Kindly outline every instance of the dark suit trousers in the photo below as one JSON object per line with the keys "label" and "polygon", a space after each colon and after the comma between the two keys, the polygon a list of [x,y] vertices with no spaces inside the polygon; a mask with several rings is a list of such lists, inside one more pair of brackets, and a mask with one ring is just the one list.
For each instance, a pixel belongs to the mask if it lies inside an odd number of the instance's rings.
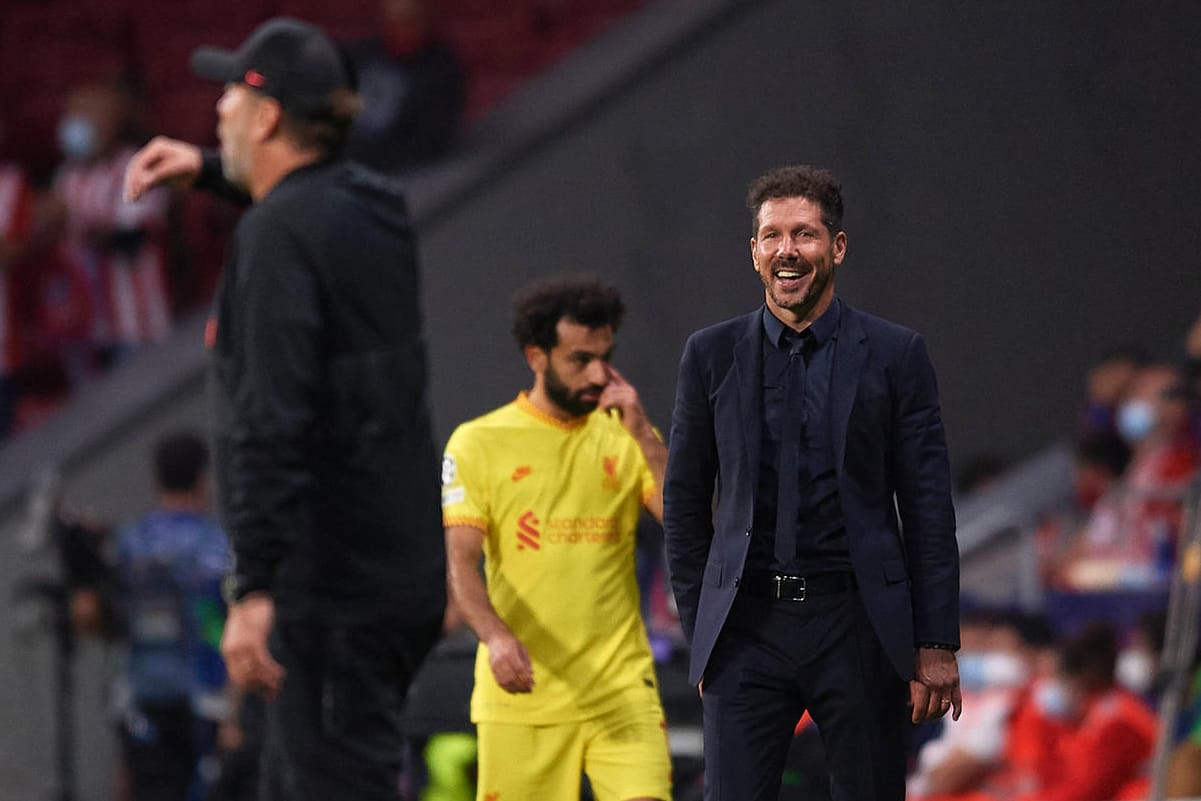
{"label": "dark suit trousers", "polygon": [[706,669],[703,684],[705,783],[705,801],[777,801],[783,770],[796,723],[807,708],[817,724],[826,750],[834,801],[901,801],[904,797],[905,745],[908,732],[907,685],[896,674],[879,643],[855,590],[796,603],[738,595]]}
{"label": "dark suit trousers", "polygon": [[267,705],[266,734],[260,770],[260,801],[396,801],[404,742],[401,717],[405,694],[421,662],[440,634],[441,620],[418,625],[399,619],[386,618],[375,621],[347,624],[276,620],[269,642],[272,654],[288,671],[278,697]]}

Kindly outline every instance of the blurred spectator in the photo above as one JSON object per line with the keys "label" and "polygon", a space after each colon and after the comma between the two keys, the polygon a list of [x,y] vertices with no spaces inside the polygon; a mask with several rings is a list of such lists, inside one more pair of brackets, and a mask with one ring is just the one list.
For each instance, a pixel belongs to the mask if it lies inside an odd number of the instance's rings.
{"label": "blurred spectator", "polygon": [[1077,535],[1090,517],[1099,501],[1115,491],[1130,462],[1131,454],[1129,446],[1117,434],[1107,431],[1097,431],[1082,436],[1076,447],[1072,476],[1074,500],[1070,507],[1050,517],[1041,524],[1037,533],[1040,573],[1045,583],[1053,586],[1058,584],[1058,573],[1079,558],[1083,540]]}
{"label": "blurred spectator", "polygon": [[919,755],[917,766],[908,783],[907,798],[952,798],[977,788],[984,777],[1000,765],[1005,754],[1008,723],[1030,671],[1016,626],[1010,621],[982,611],[964,613],[961,619],[961,649],[959,653],[960,683],[964,703],[961,718],[944,720],[942,734],[925,745]]}
{"label": "blurred spectator", "polygon": [[1115,670],[1116,681],[1122,686],[1141,697],[1153,706],[1157,705],[1159,695],[1162,690],[1159,668],[1160,660],[1165,640],[1166,612],[1151,612],[1140,615],[1124,646],[1118,655]]}
{"label": "blurred spectator", "polygon": [[1098,502],[1114,488],[1125,473],[1131,458],[1131,449],[1122,438],[1111,432],[1099,432],[1082,437],[1077,445],[1073,486],[1077,507],[1087,513],[1092,511]]}
{"label": "blurred spectator", "polygon": [[[14,417],[14,389],[13,378],[16,365],[19,333],[14,321],[14,299],[11,286],[13,271],[29,241],[33,225],[33,192],[22,170],[15,164],[0,162],[0,438],[6,437],[11,429]],[[3,124],[0,120],[0,144],[3,139]]]}
{"label": "blurred spectator", "polygon": [[[1185,359],[1183,365],[1183,371],[1187,380],[1191,396],[1195,400],[1201,397],[1201,316],[1199,316],[1187,332],[1185,340]],[[1194,433],[1201,435],[1201,422],[1194,414]]]}
{"label": "blurred spectator", "polygon": [[168,197],[162,189],[151,192],[137,201],[124,200],[122,191],[125,168],[135,149],[133,126],[135,106],[131,94],[119,81],[106,81],[82,85],[67,97],[58,128],[59,145],[65,157],[53,184],[59,203],[66,258],[88,281],[94,356],[100,367],[109,366],[140,344],[162,340],[168,334],[170,315],[162,246]]}
{"label": "blurred spectator", "polygon": [[445,155],[456,142],[465,99],[465,82],[462,67],[452,49],[436,33],[430,0],[381,0],[381,36],[348,44],[345,49],[357,72],[361,107],[350,132],[347,155],[385,173],[398,173]]}
{"label": "blurred spectator", "polygon": [[1023,754],[1011,738],[1011,721],[1016,709],[1029,702],[1032,683],[1052,674],[1055,667],[1054,637],[1048,622],[1041,616],[1016,613],[992,614],[984,610],[965,613],[962,624],[960,660],[961,682],[965,698],[963,714],[958,721],[947,720],[942,734],[924,746],[908,785],[908,797],[925,801],[962,801],[1009,797],[1016,783],[1016,765],[1030,762],[1034,754]]}
{"label": "blurred spectator", "polygon": [[207,468],[209,459],[202,439],[184,431],[162,439],[155,448],[154,465],[158,509],[118,534],[117,560],[123,586],[130,641],[126,677],[129,699],[120,735],[134,801],[184,801],[197,776],[197,766],[210,757],[219,727],[234,714],[225,696],[226,677],[218,649],[225,614],[219,584],[230,563],[226,538],[208,516]]}
{"label": "blurred spectator", "polygon": [[[91,375],[93,363],[92,345],[93,311],[91,284],[83,266],[71,257],[68,247],[57,234],[61,217],[61,202],[52,193],[41,193],[36,204],[36,243],[22,267],[22,287],[27,326],[24,343],[26,354],[22,367],[22,394],[58,400],[68,389],[78,386]],[[28,422],[28,409],[21,414],[22,422]]]}
{"label": "blurred spectator", "polygon": [[1117,415],[1118,432],[1132,449],[1133,458],[1119,487],[1097,503],[1087,524],[1081,532],[1071,560],[1060,573],[1061,582],[1071,588],[1085,590],[1118,587],[1145,587],[1165,584],[1173,565],[1176,536],[1181,522],[1183,497],[1198,465],[1197,444],[1192,432],[1188,394],[1178,370],[1168,365],[1152,365],[1139,371]]}
{"label": "blurred spectator", "polygon": [[1041,767],[1024,777],[1033,789],[1021,797],[1023,801],[1088,801],[1132,797],[1145,783],[1144,770],[1152,754],[1157,723],[1154,715],[1140,698],[1115,684],[1117,641],[1111,628],[1103,624],[1092,625],[1062,646],[1057,677],[1040,682],[1026,707],[1017,714],[1012,735],[1040,757]]}
{"label": "blurred spectator", "polygon": [[1085,408],[1081,412],[1080,431],[1082,436],[1100,432],[1112,432],[1116,430],[1116,413],[1137,372],[1151,361],[1145,350],[1136,345],[1125,345],[1113,348],[1106,352],[1089,371],[1087,379]]}

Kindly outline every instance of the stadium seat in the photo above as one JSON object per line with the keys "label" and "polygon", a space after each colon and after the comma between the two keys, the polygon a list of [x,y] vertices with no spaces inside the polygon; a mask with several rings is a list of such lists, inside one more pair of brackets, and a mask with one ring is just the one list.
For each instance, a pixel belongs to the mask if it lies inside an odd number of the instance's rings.
{"label": "stadium seat", "polygon": [[378,32],[380,19],[379,0],[337,0],[333,2],[326,0],[276,0],[275,14],[293,16],[317,24],[327,31],[335,40],[346,41],[368,37]]}
{"label": "stadium seat", "polygon": [[205,146],[216,145],[216,121],[215,104],[221,93],[220,87],[202,84],[197,86],[182,86],[164,91],[160,94],[148,98],[147,107],[149,112],[147,121],[152,132],[163,134]]}
{"label": "stadium seat", "polygon": [[469,73],[486,74],[495,72],[510,73],[514,71],[531,72],[537,68],[539,43],[530,18],[519,17],[462,19],[447,22],[443,27],[446,36],[465,65]]}

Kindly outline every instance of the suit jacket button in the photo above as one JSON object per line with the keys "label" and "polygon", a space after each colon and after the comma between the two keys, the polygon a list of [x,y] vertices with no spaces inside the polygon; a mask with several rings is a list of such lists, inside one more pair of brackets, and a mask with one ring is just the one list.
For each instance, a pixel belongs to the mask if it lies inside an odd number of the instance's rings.
{"label": "suit jacket button", "polygon": [[740,585],[740,577],[735,577],[734,581],[733,583],[736,588]]}
{"label": "suit jacket button", "polygon": [[752,530],[752,528],[747,528],[745,532],[745,536],[751,536]]}

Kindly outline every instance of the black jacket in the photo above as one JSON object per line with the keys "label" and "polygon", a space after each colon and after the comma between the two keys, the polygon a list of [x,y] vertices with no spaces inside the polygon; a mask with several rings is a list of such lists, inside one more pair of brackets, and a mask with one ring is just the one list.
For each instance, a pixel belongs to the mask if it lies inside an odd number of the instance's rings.
{"label": "black jacket", "polygon": [[[244,214],[232,238],[215,307],[215,335],[211,337],[217,473],[223,516],[235,553],[232,595],[268,590],[282,619],[360,620],[390,614],[421,622],[441,615],[445,602],[445,563],[436,454],[427,405],[427,366],[420,318],[416,248],[404,200],[397,187],[379,175],[347,162],[330,160],[293,171]],[[216,159],[208,158],[198,184],[229,196]]]}
{"label": "black jacket", "polygon": [[[913,677],[915,647],[929,643],[959,646],[959,565],[947,450],[934,370],[921,335],[845,305],[830,381],[829,412],[839,496],[857,591],[887,656],[902,680]],[[669,569],[683,628],[691,646],[690,682],[700,682],[739,588],[752,535],[761,440],[763,307],[750,313],[696,332],[687,341],[680,366],[664,489],[664,529]]]}

